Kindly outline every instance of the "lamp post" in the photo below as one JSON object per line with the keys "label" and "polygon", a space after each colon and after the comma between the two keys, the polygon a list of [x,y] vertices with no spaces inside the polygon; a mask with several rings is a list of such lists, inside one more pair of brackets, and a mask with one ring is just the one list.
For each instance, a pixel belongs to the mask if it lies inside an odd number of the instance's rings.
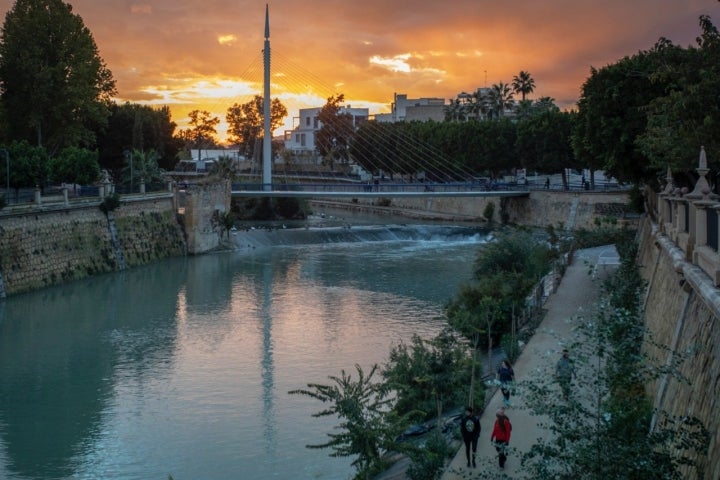
{"label": "lamp post", "polygon": [[133,190],[133,154],[132,149],[128,149],[130,150],[125,150],[124,153],[126,160],[129,160],[130,166],[130,192],[128,193],[132,194]]}
{"label": "lamp post", "polygon": [[4,148],[0,148],[0,152],[4,153],[6,161],[6,199],[9,199],[10,192],[10,179],[9,175],[10,170],[9,167],[10,163],[10,159],[8,150]]}

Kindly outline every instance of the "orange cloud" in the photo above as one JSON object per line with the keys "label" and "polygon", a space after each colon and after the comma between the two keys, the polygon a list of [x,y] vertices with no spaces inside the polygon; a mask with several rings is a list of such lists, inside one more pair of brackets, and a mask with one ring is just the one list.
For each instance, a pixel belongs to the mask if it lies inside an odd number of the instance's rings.
{"label": "orange cloud", "polygon": [[[607,0],[599,3],[582,0],[516,0],[510,9],[501,2],[414,0],[336,0],[330,4],[316,0],[277,0],[270,4],[270,23],[273,84],[272,96],[281,98],[290,111],[290,117],[297,116],[299,108],[322,105],[329,96],[342,92],[353,107],[367,105],[373,113],[386,111],[396,91],[414,97],[454,98],[457,93],[500,82],[509,83],[520,70],[531,72],[537,88],[531,97],[550,96],[563,108],[574,106],[592,66],[600,67],[650,47],[663,35],[682,47],[693,43],[699,32],[698,19],[701,14],[711,14],[707,1]],[[223,118],[230,104],[247,102],[255,94],[261,94],[265,3],[248,0],[137,0],[133,3],[72,0],[73,11],[81,16],[95,38],[100,54],[116,78],[119,99],[172,107],[173,119],[182,125],[189,110],[202,107]],[[0,0],[0,15],[11,7],[11,0]]]}

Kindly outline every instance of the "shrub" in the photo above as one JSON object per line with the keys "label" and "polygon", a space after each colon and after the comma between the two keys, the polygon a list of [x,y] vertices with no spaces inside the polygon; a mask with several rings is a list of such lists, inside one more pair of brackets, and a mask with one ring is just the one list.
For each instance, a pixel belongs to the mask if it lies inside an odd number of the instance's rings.
{"label": "shrub", "polygon": [[445,461],[453,452],[441,432],[434,430],[428,437],[424,447],[413,450],[407,453],[412,462],[406,472],[407,476],[412,480],[434,480],[438,478],[445,464]]}
{"label": "shrub", "polygon": [[495,204],[492,202],[488,202],[490,203],[487,203],[483,211],[483,216],[487,221],[488,223],[492,223],[495,209]]}
{"label": "shrub", "polygon": [[109,211],[110,212],[114,210],[120,206],[120,198],[117,193],[113,193],[105,198],[102,202],[99,207],[101,211],[107,215]]}

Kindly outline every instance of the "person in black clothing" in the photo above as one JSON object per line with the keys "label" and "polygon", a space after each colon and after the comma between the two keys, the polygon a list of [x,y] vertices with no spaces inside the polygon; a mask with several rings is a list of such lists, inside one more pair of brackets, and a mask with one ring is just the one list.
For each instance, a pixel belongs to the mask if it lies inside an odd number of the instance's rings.
{"label": "person in black clothing", "polygon": [[472,462],[472,467],[476,467],[476,454],[479,435],[481,429],[479,419],[473,413],[473,408],[468,406],[465,411],[460,424],[461,432],[464,443],[467,462],[467,466],[470,467]]}
{"label": "person in black clothing", "polygon": [[514,371],[507,359],[502,361],[502,362],[497,372],[496,378],[500,383],[501,390],[503,395],[503,399],[505,407],[510,407],[510,398],[512,385],[514,381]]}

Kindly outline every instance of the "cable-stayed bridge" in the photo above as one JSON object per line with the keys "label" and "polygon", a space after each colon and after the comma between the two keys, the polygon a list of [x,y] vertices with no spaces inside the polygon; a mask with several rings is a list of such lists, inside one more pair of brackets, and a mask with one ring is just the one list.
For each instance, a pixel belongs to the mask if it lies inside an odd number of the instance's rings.
{"label": "cable-stayed bridge", "polygon": [[[332,130],[333,156],[329,161],[333,164],[328,171],[326,158],[322,165],[317,160],[315,172],[311,161],[294,159],[290,163],[304,163],[301,174],[287,175],[288,165],[282,165],[282,171],[275,173],[273,167],[281,168],[272,158],[271,144],[272,134],[270,127],[271,86],[279,87],[281,81],[283,91],[314,91],[317,97],[329,99],[338,93],[322,86],[322,82],[281,55],[275,55],[271,63],[269,12],[266,6],[265,39],[262,58],[263,70],[263,121],[262,156],[256,153],[250,169],[239,173],[240,181],[232,184],[232,195],[239,197],[427,197],[527,196],[528,190],[520,186],[492,182],[486,178],[478,178],[478,173],[453,164],[445,154],[422,139],[401,128],[364,128],[362,140],[354,136],[357,126],[353,117],[351,130],[345,125],[336,126],[329,122],[322,125]],[[246,74],[260,74],[255,59]],[[275,77],[271,77],[271,64],[282,72]]]}

